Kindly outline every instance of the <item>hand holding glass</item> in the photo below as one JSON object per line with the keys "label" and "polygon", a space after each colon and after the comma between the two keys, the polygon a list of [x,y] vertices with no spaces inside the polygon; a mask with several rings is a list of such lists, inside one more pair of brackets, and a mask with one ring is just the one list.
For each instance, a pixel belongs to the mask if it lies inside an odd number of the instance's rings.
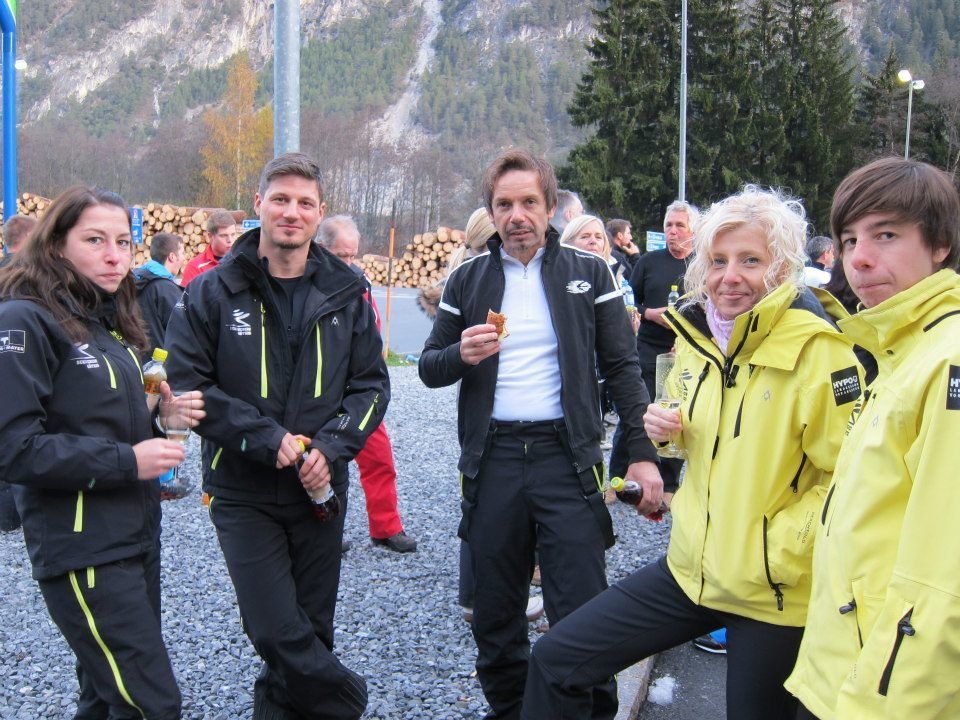
{"label": "hand holding glass", "polygon": [[[656,370],[655,383],[656,397],[655,402],[661,407],[668,410],[679,410],[681,403],[679,398],[672,397],[667,384],[667,379],[674,367],[676,356],[673,352],[661,354],[656,357]],[[657,449],[658,455],[662,457],[675,458],[687,458],[687,452],[677,446],[675,440],[671,439],[666,445]]]}

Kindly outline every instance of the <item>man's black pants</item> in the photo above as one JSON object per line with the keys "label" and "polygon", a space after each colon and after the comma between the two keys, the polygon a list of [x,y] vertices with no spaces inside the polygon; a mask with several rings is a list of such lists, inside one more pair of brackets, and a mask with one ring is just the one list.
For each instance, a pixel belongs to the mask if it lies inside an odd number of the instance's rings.
{"label": "man's black pants", "polygon": [[[551,626],[606,588],[604,551],[612,542],[612,524],[597,486],[603,470],[598,466],[577,475],[565,446],[565,429],[560,422],[495,424],[477,479],[464,479],[462,536],[470,543],[475,579],[473,632],[478,648],[477,672],[482,688],[495,718],[519,718],[529,656],[528,625],[525,615],[529,585],[534,565],[534,552],[538,545],[545,610]],[[616,705],[616,687],[610,676],[595,687],[596,706],[609,713],[597,717],[614,717]]]}
{"label": "man's black pants", "polygon": [[259,504],[216,498],[211,503],[210,512],[235,590],[244,629],[265,664],[254,688],[254,718],[352,720],[360,717],[367,703],[366,683],[361,677],[341,664],[332,652],[334,641],[333,625],[339,580],[342,536],[347,497],[345,491],[339,495],[344,508],[339,517],[323,523],[316,519],[308,501],[287,505]]}
{"label": "man's black pants", "polygon": [[53,579],[39,581],[39,586],[51,616],[77,657],[77,670],[80,692],[75,720],[118,720],[122,719],[175,720],[181,717],[181,698],[160,630],[160,555],[158,544],[155,550],[143,555],[89,568],[75,570]]}
{"label": "man's black pants", "polygon": [[591,688],[597,683],[640,660],[722,627],[727,627],[727,719],[732,720],[795,720],[798,702],[782,686],[795,664],[803,631],[802,627],[779,626],[698,606],[687,597],[670,572],[665,557],[636,572],[592,600],[555,627],[538,642],[533,651],[523,704],[523,720],[567,720],[591,718]]}

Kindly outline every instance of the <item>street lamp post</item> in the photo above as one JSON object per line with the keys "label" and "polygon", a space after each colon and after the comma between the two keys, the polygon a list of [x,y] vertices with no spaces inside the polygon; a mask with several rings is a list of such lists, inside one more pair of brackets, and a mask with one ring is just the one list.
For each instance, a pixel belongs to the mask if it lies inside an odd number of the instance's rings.
{"label": "street lamp post", "polygon": [[904,69],[898,72],[898,79],[908,85],[908,111],[906,124],[905,145],[905,151],[904,155],[905,159],[909,158],[910,139],[912,116],[912,96],[914,90],[922,90],[926,84],[923,79],[914,79],[909,70]]}
{"label": "street lamp post", "polygon": [[685,201],[686,146],[687,118],[687,0],[682,0],[681,51],[680,98],[680,136],[679,159],[679,187],[678,198],[681,202]]}

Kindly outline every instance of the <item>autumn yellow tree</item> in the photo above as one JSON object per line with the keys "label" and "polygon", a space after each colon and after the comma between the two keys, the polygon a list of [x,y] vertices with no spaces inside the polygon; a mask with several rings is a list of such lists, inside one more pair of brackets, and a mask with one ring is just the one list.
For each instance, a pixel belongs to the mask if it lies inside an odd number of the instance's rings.
{"label": "autumn yellow tree", "polygon": [[227,87],[219,108],[208,110],[203,117],[208,135],[200,151],[203,161],[202,175],[206,186],[206,201],[210,206],[250,210],[261,167],[272,157],[273,114],[270,105],[257,109],[254,104],[257,87],[257,79],[247,53],[240,53],[231,60],[228,68]]}

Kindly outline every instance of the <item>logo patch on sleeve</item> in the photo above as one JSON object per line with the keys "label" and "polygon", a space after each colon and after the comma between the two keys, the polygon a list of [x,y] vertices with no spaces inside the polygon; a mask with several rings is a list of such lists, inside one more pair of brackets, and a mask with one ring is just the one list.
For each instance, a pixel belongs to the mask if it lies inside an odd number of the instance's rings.
{"label": "logo patch on sleeve", "polygon": [[947,390],[946,409],[951,410],[960,410],[960,366],[949,365],[949,377]]}
{"label": "logo patch on sleeve", "polygon": [[0,332],[0,353],[14,352],[23,354],[25,351],[25,330],[4,330]]}
{"label": "logo patch on sleeve", "polygon": [[855,365],[851,367],[831,373],[831,382],[834,396],[837,406],[841,406],[847,403],[855,401],[861,394],[861,387],[859,377]]}

